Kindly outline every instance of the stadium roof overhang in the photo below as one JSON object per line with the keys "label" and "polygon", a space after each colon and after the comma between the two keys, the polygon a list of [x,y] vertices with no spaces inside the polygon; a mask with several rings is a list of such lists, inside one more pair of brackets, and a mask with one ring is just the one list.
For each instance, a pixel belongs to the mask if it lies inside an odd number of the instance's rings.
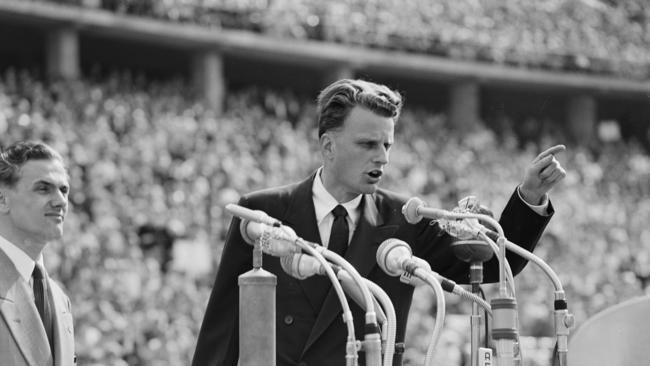
{"label": "stadium roof overhang", "polygon": [[53,26],[72,27],[80,32],[107,37],[141,41],[170,47],[201,50],[212,49],[223,54],[265,60],[307,65],[320,68],[347,67],[352,69],[420,79],[450,82],[466,79],[492,86],[533,87],[538,89],[582,91],[592,93],[619,94],[630,94],[647,97],[650,93],[650,80],[637,80],[615,76],[543,70],[496,64],[459,60],[420,54],[366,48],[318,41],[276,38],[245,31],[214,29],[196,25],[175,23],[120,14],[116,15],[108,11],[27,1],[3,0],[0,4],[0,19],[20,19],[20,21],[49,27]]}

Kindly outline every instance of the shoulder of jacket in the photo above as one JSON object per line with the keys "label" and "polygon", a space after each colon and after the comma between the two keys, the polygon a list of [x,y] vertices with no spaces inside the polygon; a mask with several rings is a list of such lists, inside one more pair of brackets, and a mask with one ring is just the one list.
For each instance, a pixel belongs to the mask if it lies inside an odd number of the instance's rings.
{"label": "shoulder of jacket", "polygon": [[408,199],[406,195],[385,189],[380,188],[376,191],[375,195],[386,204],[390,206],[397,206],[401,207]]}
{"label": "shoulder of jacket", "polygon": [[295,189],[296,184],[287,185],[278,187],[273,187],[251,192],[244,195],[240,198],[239,205],[253,209],[268,206],[269,203],[278,204],[282,202],[288,201]]}

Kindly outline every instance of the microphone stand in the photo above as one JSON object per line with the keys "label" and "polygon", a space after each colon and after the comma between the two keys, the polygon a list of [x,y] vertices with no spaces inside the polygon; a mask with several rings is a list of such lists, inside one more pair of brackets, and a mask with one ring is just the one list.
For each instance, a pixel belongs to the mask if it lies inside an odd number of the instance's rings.
{"label": "microphone stand", "polygon": [[446,314],[446,308],[445,310],[446,303],[442,287],[433,274],[426,270],[421,268],[408,269],[408,272],[412,273],[430,286],[434,292],[436,299],[436,315],[434,328],[432,332],[430,341],[425,358],[425,366],[429,366],[433,365],[435,348],[440,338]]}
{"label": "microphone stand", "polygon": [[253,250],[253,268],[238,277],[239,293],[239,366],[276,365],[276,293],[277,277],[262,268],[262,260],[263,256],[260,241],[256,239]]}
{"label": "microphone stand", "polygon": [[[332,286],[340,300],[343,311],[343,320],[348,329],[348,336],[346,344],[346,354],[345,358],[346,366],[358,366],[358,353],[359,346],[356,340],[352,313],[341,285],[335,273],[323,255],[318,249],[323,248],[318,245],[307,241],[298,237],[294,243],[303,250],[317,259],[323,266],[329,279],[332,283]],[[366,305],[369,307],[374,307],[374,303],[371,301]]]}
{"label": "microphone stand", "polygon": [[386,335],[382,337],[382,347],[385,351],[383,352],[384,366],[389,366],[393,365],[393,360],[395,351],[396,333],[396,315],[395,310],[390,298],[382,288],[371,281],[364,279],[369,289],[384,309],[386,317],[386,320],[381,333]]}
{"label": "microphone stand", "polygon": [[[239,314],[239,339],[240,343],[239,360],[238,366],[276,365],[276,333],[275,329],[276,311],[275,305],[277,277],[271,273],[262,269],[263,252],[276,256],[288,248],[281,248],[276,251],[271,244],[273,240],[290,241],[290,252],[294,247],[298,252],[302,249],[317,259],[323,266],[341,303],[343,310],[343,320],[348,330],[345,361],[346,366],[358,366],[358,347],[354,332],[353,317],[342,288],[334,272],[322,255],[312,247],[316,244],[312,244],[298,237],[290,227],[282,225],[280,221],[269,216],[262,211],[256,211],[237,205],[226,205],[228,211],[242,219],[262,224],[257,230],[261,230],[258,237],[250,241],[244,237],[246,242],[253,245],[253,269],[239,276],[238,281],[240,289]],[[272,227],[277,230],[267,230],[265,226]],[[371,301],[367,306],[375,306]],[[377,328],[375,316],[375,327]]]}
{"label": "microphone stand", "polygon": [[[492,336],[496,345],[496,355],[497,365],[502,366],[519,366],[521,363],[521,355],[519,343],[517,303],[514,293],[514,281],[510,282],[510,293],[507,285],[506,274],[507,263],[505,256],[506,239],[502,234],[502,229],[497,240],[500,274],[501,281],[499,283],[499,297],[492,299],[491,303],[491,307],[493,311],[493,321]],[[492,246],[493,242],[485,233],[481,232],[478,234],[483,240]]]}
{"label": "microphone stand", "polygon": [[[492,248],[485,242],[478,240],[462,240],[452,244],[453,251],[457,258],[465,262],[470,263],[470,281],[472,293],[480,297],[480,286],[483,282],[483,263],[491,259],[493,252]],[[470,336],[470,366],[479,366],[479,357],[481,316],[479,310],[479,306],[477,302],[472,302],[472,313],[470,317],[470,323],[471,327]]]}
{"label": "microphone stand", "polygon": [[[441,334],[445,316],[445,300],[442,286],[436,273],[432,272],[428,263],[416,257],[412,257],[412,250],[408,244],[398,239],[387,239],[379,247],[376,254],[377,262],[380,268],[387,274],[394,277],[399,276],[401,282],[410,284],[415,286],[417,281],[411,281],[414,277],[430,286],[435,293],[436,301],[436,319],[425,359],[425,365],[428,366],[433,364],[434,351]],[[394,255],[388,255],[395,249]]]}
{"label": "microphone stand", "polygon": [[381,339],[379,327],[377,323],[377,317],[374,308],[374,304],[372,295],[368,287],[359,273],[353,266],[339,255],[326,249],[321,246],[317,246],[313,248],[322,254],[324,258],[342,267],[355,281],[361,290],[366,304],[365,325],[365,331],[364,340],[362,344],[366,355],[366,366],[382,366],[381,353]]}
{"label": "microphone stand", "polygon": [[558,276],[544,261],[532,253],[511,242],[506,240],[505,244],[507,249],[527,259],[540,267],[554,285],[555,290],[554,295],[555,299],[554,304],[554,326],[556,334],[559,366],[567,366],[568,346],[568,339],[569,333],[575,322],[573,314],[569,313],[565,292]]}

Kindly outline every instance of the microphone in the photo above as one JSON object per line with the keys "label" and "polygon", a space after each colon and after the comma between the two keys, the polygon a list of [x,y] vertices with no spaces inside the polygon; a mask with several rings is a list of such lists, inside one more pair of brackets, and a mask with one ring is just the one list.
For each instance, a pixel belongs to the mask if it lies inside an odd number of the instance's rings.
{"label": "microphone", "polygon": [[388,238],[379,247],[376,254],[377,263],[382,270],[387,274],[394,277],[401,276],[400,281],[416,287],[420,285],[424,282],[421,278],[413,275],[416,269],[421,269],[430,274],[439,282],[444,290],[450,293],[461,295],[462,288],[458,286],[455,282],[446,278],[431,270],[430,264],[423,259],[413,256],[410,246],[404,241],[394,238]]}
{"label": "microphone", "polygon": [[445,210],[433,208],[426,207],[426,204],[420,199],[416,197],[412,197],[406,202],[402,208],[402,212],[407,222],[411,224],[415,224],[421,221],[425,217],[435,219],[450,218],[451,212]]}
{"label": "microphone", "polygon": [[[442,219],[438,221],[442,229],[450,235],[461,240],[474,239],[479,236],[480,230],[476,227],[470,225],[470,223],[464,220],[446,220]],[[475,224],[478,224],[477,219]]]}
{"label": "microphone", "polygon": [[243,238],[249,245],[254,245],[256,241],[259,241],[262,252],[277,257],[284,257],[292,254],[301,252],[301,248],[296,243],[298,236],[291,227],[283,225],[277,227],[257,222],[253,222],[245,219],[240,222],[240,231]]}
{"label": "microphone", "polygon": [[389,275],[396,277],[402,275],[403,272],[411,272],[416,268],[421,268],[429,271],[431,270],[430,265],[425,261],[421,260],[416,260],[416,257],[413,257],[411,248],[408,244],[401,240],[393,238],[388,238],[379,247],[376,254],[377,263],[382,270]]}
{"label": "microphone", "polygon": [[271,226],[281,226],[282,224],[280,221],[270,216],[263,211],[259,210],[252,210],[242,206],[235,204],[226,204],[226,210],[233,215],[245,220],[261,223]]}
{"label": "microphone", "polygon": [[[419,222],[425,217],[438,221],[441,228],[450,235],[460,239],[474,239],[478,237],[479,232],[483,232],[491,238],[496,241],[499,236],[498,233],[488,229],[479,223],[477,218],[466,218],[462,219],[458,218],[458,214],[480,214],[493,217],[492,212],[488,209],[479,205],[475,196],[469,196],[460,200],[457,207],[450,211],[434,208],[426,207],[426,203],[416,197],[411,198],[406,202],[402,208],[402,213],[408,223],[415,224]],[[468,221],[466,220],[471,220],[471,225]]]}
{"label": "microphone", "polygon": [[390,238],[381,243],[378,249],[376,257],[379,267],[387,274],[394,277],[401,276],[400,281],[416,287],[425,281],[417,276],[412,275],[416,269],[420,269],[429,274],[438,281],[445,292],[454,294],[476,303],[491,313],[490,307],[485,300],[467,291],[455,282],[444,277],[436,272],[431,270],[429,263],[420,258],[413,256],[412,251],[409,245],[403,241],[395,238]]}
{"label": "microphone", "polygon": [[[254,211],[238,205],[230,204],[225,207],[232,214],[242,219],[240,226],[240,232],[247,243],[256,247],[253,251],[253,270],[238,276],[239,294],[239,313],[248,315],[239,319],[240,346],[239,359],[241,365],[258,365],[275,356],[275,307],[276,285],[277,279],[275,275],[262,269],[262,252],[282,253],[277,249],[269,250],[268,245],[263,244],[269,240],[260,240],[265,237],[272,236],[268,229],[280,230],[280,222],[267,215],[262,211]],[[290,236],[292,229],[285,227],[282,232],[284,236]],[[257,240],[260,245],[254,245]]]}
{"label": "microphone", "polygon": [[414,260],[410,246],[400,239],[390,238],[383,242],[379,247],[376,254],[377,263],[384,272],[392,276],[399,276],[405,273],[414,274],[428,284],[434,290],[436,301],[436,321],[428,348],[425,360],[425,364],[431,364],[433,360],[433,353],[436,345],[441,334],[445,316],[445,300],[442,287],[438,279],[434,277],[434,273],[430,270],[430,266],[426,262],[418,263]]}
{"label": "microphone", "polygon": [[[323,265],[313,257],[302,253],[293,253],[291,254],[280,258],[281,266],[286,273],[295,278],[301,280],[305,279],[314,275],[326,275],[326,271]],[[338,274],[340,267],[333,265],[329,266]]]}
{"label": "microphone", "polygon": [[[465,218],[467,219],[445,220],[439,220],[440,224],[444,231],[457,238],[465,240],[470,239],[476,239],[479,237],[479,233],[483,232],[491,239],[495,241],[498,239],[498,234],[482,225],[477,218]],[[479,214],[488,216],[492,218],[494,217],[493,213],[486,207],[481,205],[476,197],[477,196],[470,195],[459,200],[457,206],[450,212],[461,214]]]}
{"label": "microphone", "polygon": [[[326,275],[325,267],[315,258],[307,254],[301,253],[294,253],[280,258],[281,266],[284,272],[297,279],[302,280],[315,275]],[[362,309],[367,310],[365,304],[363,293],[350,274],[336,265],[331,264],[330,266],[334,271],[345,293],[349,295]],[[374,308],[380,323],[384,324],[386,320],[386,316],[378,302],[373,297]]]}
{"label": "microphone", "polygon": [[491,239],[496,242],[499,237],[498,233],[489,229],[476,220],[474,219],[465,219],[463,220],[439,220],[440,227],[448,234],[458,239],[465,240],[469,240],[480,239],[480,233],[484,233]]}

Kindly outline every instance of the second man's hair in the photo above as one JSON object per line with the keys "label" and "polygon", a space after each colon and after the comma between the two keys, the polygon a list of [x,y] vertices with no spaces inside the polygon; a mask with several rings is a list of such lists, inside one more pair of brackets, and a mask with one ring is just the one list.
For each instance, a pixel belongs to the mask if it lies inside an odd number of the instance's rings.
{"label": "second man's hair", "polygon": [[0,153],[0,183],[6,186],[13,187],[20,178],[20,170],[25,163],[30,160],[58,160],[63,162],[62,156],[45,143],[28,141],[26,142],[18,142],[10,146]]}

